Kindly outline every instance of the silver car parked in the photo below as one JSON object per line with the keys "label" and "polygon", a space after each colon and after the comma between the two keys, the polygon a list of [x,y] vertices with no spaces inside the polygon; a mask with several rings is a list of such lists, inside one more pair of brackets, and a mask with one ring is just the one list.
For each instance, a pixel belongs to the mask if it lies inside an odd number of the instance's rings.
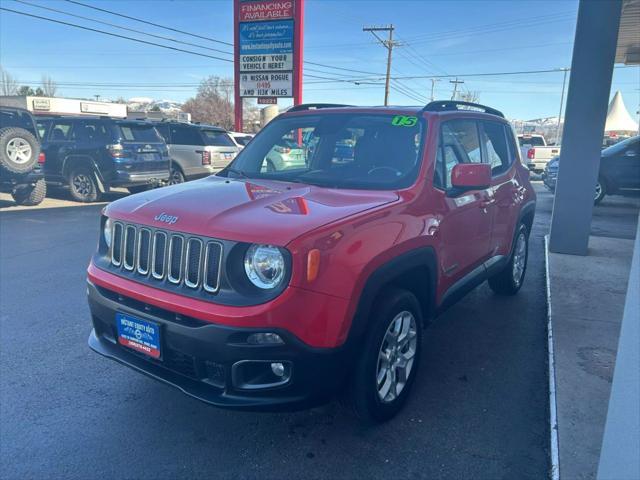
{"label": "silver car parked", "polygon": [[223,169],[234,159],[240,149],[225,130],[216,126],[194,123],[186,123],[173,121],[155,123],[155,127],[164,139],[168,147],[172,163],[170,183],[173,184],[207,176]]}

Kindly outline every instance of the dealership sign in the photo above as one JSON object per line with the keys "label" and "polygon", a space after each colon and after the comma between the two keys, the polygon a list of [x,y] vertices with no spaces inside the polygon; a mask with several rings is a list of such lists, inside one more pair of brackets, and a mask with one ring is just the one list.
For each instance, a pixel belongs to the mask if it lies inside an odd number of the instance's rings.
{"label": "dealership sign", "polygon": [[240,93],[242,97],[289,97],[293,96],[293,76],[291,72],[270,72],[268,73],[242,73],[240,76]]}
{"label": "dealership sign", "polygon": [[239,12],[239,19],[241,22],[262,20],[273,20],[293,17],[293,0],[280,1],[278,0],[268,0],[264,1],[245,1],[240,3]]}
{"label": "dealership sign", "polygon": [[302,80],[302,33],[304,0],[234,0],[235,36],[235,73],[236,129],[240,129],[242,122],[241,106],[243,98],[266,99],[261,104],[272,104],[276,98],[293,97],[296,104],[301,102]]}

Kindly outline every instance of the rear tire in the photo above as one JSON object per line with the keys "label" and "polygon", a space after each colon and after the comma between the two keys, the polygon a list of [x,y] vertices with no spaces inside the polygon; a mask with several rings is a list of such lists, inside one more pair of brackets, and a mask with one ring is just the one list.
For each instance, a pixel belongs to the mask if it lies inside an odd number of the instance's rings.
{"label": "rear tire", "polygon": [[40,179],[33,185],[29,184],[17,186],[11,195],[17,204],[27,206],[34,206],[40,204],[46,196],[46,183],[44,179]]}
{"label": "rear tire", "polygon": [[524,281],[528,259],[528,234],[527,227],[521,223],[517,228],[510,260],[504,268],[498,273],[488,279],[489,286],[496,294],[503,295],[515,295],[521,287]]}
{"label": "rear tire", "polygon": [[603,200],[607,193],[607,190],[606,183],[602,178],[598,178],[598,179],[595,190],[594,205],[598,204]]}
{"label": "rear tire", "polygon": [[175,167],[171,169],[169,181],[169,185],[173,185],[183,183],[186,181],[184,175],[179,167]]}
{"label": "rear tire", "polygon": [[423,321],[419,302],[413,294],[406,290],[391,288],[377,298],[372,310],[373,314],[370,321],[369,330],[363,342],[362,351],[353,372],[346,400],[358,417],[366,423],[375,423],[389,420],[400,411],[408,397],[416,375],[420,359]]}
{"label": "rear tire", "polygon": [[30,172],[36,166],[40,150],[40,145],[37,139],[27,129],[8,127],[0,129],[0,168],[10,173],[21,174]]}
{"label": "rear tire", "polygon": [[89,168],[84,167],[80,167],[72,170],[69,176],[69,185],[70,193],[73,199],[79,202],[86,203],[94,202],[99,200],[100,194],[94,174]]}

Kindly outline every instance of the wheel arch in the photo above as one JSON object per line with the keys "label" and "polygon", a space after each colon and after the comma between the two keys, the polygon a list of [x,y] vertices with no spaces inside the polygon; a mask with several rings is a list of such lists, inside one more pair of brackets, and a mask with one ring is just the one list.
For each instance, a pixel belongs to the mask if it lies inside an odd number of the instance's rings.
{"label": "wheel arch", "polygon": [[423,319],[427,321],[434,317],[436,311],[437,261],[435,252],[432,247],[421,247],[409,251],[392,259],[376,268],[368,277],[360,295],[350,332],[350,339],[361,339],[366,332],[372,308],[376,298],[388,287],[392,287],[406,289],[415,295],[421,307]]}
{"label": "wheel arch", "polygon": [[67,179],[71,173],[73,168],[78,166],[87,167],[95,177],[99,189],[103,194],[107,191],[106,182],[100,171],[98,166],[92,157],[85,155],[70,155],[64,158],[62,166],[62,172],[63,178]]}
{"label": "wheel arch", "polygon": [[521,223],[524,223],[527,228],[528,234],[532,233],[531,232],[535,215],[535,211],[536,205],[534,201],[531,201],[523,206],[519,213],[518,221],[515,227],[517,230],[517,226]]}

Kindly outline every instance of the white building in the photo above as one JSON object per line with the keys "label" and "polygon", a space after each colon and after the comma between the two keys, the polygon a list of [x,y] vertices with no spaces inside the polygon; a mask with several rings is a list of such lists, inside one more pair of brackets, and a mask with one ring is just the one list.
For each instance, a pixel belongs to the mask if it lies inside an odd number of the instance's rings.
{"label": "white building", "polygon": [[125,118],[127,115],[127,105],[123,104],[75,99],[52,97],[22,96],[0,96],[0,105],[17,107],[27,109],[35,115],[99,115]]}

